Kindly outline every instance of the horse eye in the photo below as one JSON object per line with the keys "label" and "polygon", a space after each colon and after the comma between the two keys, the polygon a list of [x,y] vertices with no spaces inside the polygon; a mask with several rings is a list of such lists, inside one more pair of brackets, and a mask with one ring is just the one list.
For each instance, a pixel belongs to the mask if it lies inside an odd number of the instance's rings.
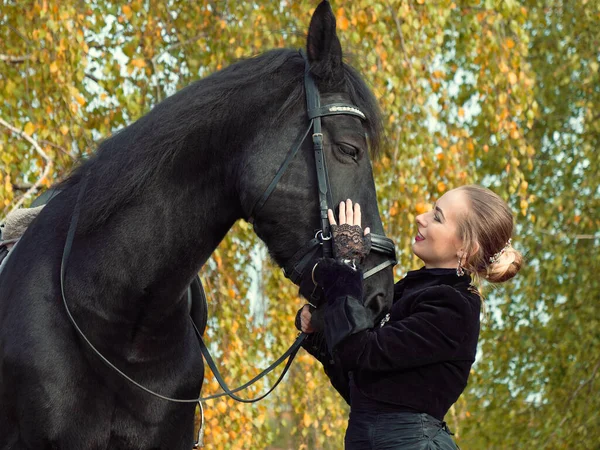
{"label": "horse eye", "polygon": [[353,158],[353,159],[357,159],[359,152],[357,148],[352,146],[348,144],[340,144],[339,147],[342,152],[347,155]]}

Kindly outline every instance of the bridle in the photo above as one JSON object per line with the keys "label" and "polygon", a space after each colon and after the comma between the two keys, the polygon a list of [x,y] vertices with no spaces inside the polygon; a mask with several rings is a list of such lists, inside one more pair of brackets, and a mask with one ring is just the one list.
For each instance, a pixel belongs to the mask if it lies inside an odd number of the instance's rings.
{"label": "bridle", "polygon": [[[330,225],[327,214],[329,208],[334,209],[326,162],[323,150],[323,139],[321,117],[336,115],[350,115],[358,117],[362,120],[366,120],[366,116],[359,108],[354,105],[343,103],[333,103],[322,106],[319,92],[314,79],[310,71],[308,60],[303,50],[299,51],[305,62],[304,80],[308,118],[309,122],[308,127],[294,142],[291,148],[276,174],[262,195],[255,203],[251,211],[249,221],[254,222],[257,214],[265,204],[308,135],[312,129],[312,136],[318,187],[320,222],[320,229],[316,232],[314,237],[298,250],[294,254],[283,266],[285,276],[293,282],[298,285],[305,275],[311,263],[316,257],[320,249],[324,258],[332,257],[332,247]],[[371,233],[372,251],[386,255],[388,259],[376,266],[364,271],[362,279],[367,279],[376,273],[397,263],[394,242],[390,239],[383,235]]]}
{"label": "bridle", "polygon": [[[332,257],[332,251],[330,224],[326,213],[332,203],[331,192],[325,159],[323,152],[323,136],[321,128],[321,117],[342,114],[353,115],[365,120],[366,115],[353,105],[341,103],[335,103],[320,106],[320,95],[309,69],[307,58],[301,50],[306,66],[304,75],[309,123],[308,128],[298,137],[275,176],[263,194],[256,202],[252,210],[251,218],[262,208],[274,190],[286,169],[298,151],[311,129],[315,156],[318,186],[321,229],[316,232],[315,237],[297,251],[284,266],[284,274],[297,285],[304,275],[308,266],[321,248],[323,257]],[[176,399],[156,393],[135,381],[109,361],[92,343],[78,325],[73,316],[66,300],[65,287],[66,269],[73,243],[81,208],[82,201],[89,177],[89,172],[82,177],[80,187],[67,234],[61,262],[60,275],[60,286],[63,303],[69,319],[79,335],[102,361],[124,379],[146,392],[156,397],[167,401],[179,403],[198,403],[202,412],[202,401],[213,399],[226,395],[240,402],[252,403],[262,399],[275,389],[286,373],[306,336],[302,332],[287,351],[266,369],[247,383],[233,390],[228,387],[220,373],[194,321],[190,319],[199,340],[201,351],[224,393],[191,399]],[[245,399],[238,397],[235,393],[245,389],[273,370],[287,358],[287,363],[274,385],[264,394],[254,399]],[[396,264],[394,242],[383,235],[372,234],[372,250],[388,256],[386,261],[364,272],[363,278],[367,278],[388,267]],[[199,442],[203,431],[204,423],[202,415],[202,423],[199,433]],[[203,287],[200,283],[201,292],[204,297]],[[200,445],[197,441],[194,448]]]}

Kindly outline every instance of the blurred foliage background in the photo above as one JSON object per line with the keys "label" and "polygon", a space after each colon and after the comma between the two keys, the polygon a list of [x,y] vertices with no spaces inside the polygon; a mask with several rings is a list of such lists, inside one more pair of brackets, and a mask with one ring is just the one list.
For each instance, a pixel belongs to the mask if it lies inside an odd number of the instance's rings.
{"label": "blurred foliage background", "polygon": [[[485,291],[488,311],[481,335],[481,347],[466,391],[446,417],[460,447],[466,449],[593,449],[600,443],[600,256],[600,151],[600,4],[593,0],[556,0],[355,0],[332,2],[346,60],[360,70],[379,100],[385,116],[387,139],[382,156],[373,164],[386,233],[396,241],[399,255],[396,277],[420,266],[409,250],[415,232],[414,217],[446,190],[471,181],[488,186],[508,200],[516,214],[517,229],[513,244],[526,255],[527,265],[511,284]],[[138,0],[123,2],[64,0],[0,0],[0,217],[29,201],[69,172],[104,137],[129,124],[178,89],[239,59],[276,47],[303,47],[310,17],[318,1]],[[201,273],[210,302],[209,338],[229,383],[240,384],[282,353],[294,340],[293,316],[302,303],[294,286],[274,267],[247,223],[237,223]],[[255,406],[216,400],[205,405],[207,449],[340,449],[342,445],[348,407],[328,384],[317,362],[302,350],[283,384],[269,397]],[[216,381],[208,374],[203,394],[218,392]],[[265,387],[259,385],[246,394],[255,395]]]}

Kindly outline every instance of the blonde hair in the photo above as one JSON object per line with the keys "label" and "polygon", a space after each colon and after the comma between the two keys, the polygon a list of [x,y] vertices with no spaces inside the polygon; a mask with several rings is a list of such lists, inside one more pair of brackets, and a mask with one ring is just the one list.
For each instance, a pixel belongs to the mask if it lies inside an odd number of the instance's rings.
{"label": "blonde hair", "polygon": [[476,185],[468,185],[456,188],[465,194],[470,203],[467,214],[458,221],[459,236],[462,240],[467,257],[463,261],[463,268],[473,276],[483,278],[492,283],[501,283],[513,278],[521,268],[523,261],[522,255],[510,245],[514,225],[512,212],[506,203],[497,194],[486,188]]}

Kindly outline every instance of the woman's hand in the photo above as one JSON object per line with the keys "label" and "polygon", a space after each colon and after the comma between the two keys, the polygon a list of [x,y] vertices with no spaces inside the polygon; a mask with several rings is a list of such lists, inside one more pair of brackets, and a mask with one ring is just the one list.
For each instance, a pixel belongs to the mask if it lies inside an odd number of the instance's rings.
{"label": "woman's hand", "polygon": [[371,247],[370,230],[367,226],[363,232],[361,226],[361,211],[359,203],[353,204],[349,198],[346,202],[341,202],[339,206],[339,225],[337,224],[332,210],[328,209],[328,218],[331,224],[333,240],[333,246],[334,258],[354,265],[361,262],[369,252]]}
{"label": "woman's hand", "polygon": [[[339,209],[339,215],[340,225],[347,224],[351,226],[355,225],[359,227],[361,226],[361,209],[359,203],[355,203],[353,208],[353,203],[351,199],[340,202]],[[337,225],[334,215],[333,210],[329,208],[328,213],[328,218],[331,225]],[[365,236],[370,233],[370,228],[366,227],[364,231]]]}
{"label": "woman's hand", "polygon": [[304,305],[298,313],[300,321],[300,331],[309,334],[315,331],[311,324],[311,319],[312,315],[310,311],[310,305]]}

